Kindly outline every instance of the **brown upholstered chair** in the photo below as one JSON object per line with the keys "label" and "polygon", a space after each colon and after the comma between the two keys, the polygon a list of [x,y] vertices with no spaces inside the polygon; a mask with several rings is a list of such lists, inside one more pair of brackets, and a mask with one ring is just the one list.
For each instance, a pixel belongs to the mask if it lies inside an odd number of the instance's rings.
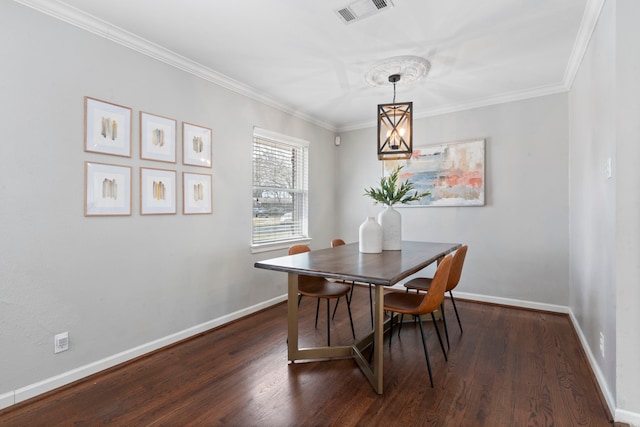
{"label": "brown upholstered chair", "polygon": [[[371,284],[367,284],[369,288],[370,315],[371,322],[371,326],[373,329],[373,303],[372,286]],[[331,246],[332,248],[346,244],[343,239],[333,239],[331,242]],[[355,285],[355,282],[351,282],[351,291],[349,297],[349,302],[351,299]],[[333,317],[334,316],[338,306],[339,300],[338,300],[334,309]]]}
{"label": "brown upholstered chair", "polygon": [[344,240],[342,239],[333,239],[331,242],[331,246],[332,248],[338,246],[344,245],[346,244]]}
{"label": "brown upholstered chair", "polygon": [[[452,291],[458,284],[460,280],[465,258],[468,250],[468,246],[464,245],[457,250],[453,256],[451,270],[448,279],[446,290],[448,292],[452,302],[459,326],[461,333],[463,332],[459,315],[452,292]],[[407,291],[412,290],[428,292],[431,286],[433,278],[423,277],[419,277],[409,281],[404,285],[407,289]],[[444,304],[442,308],[444,326],[447,344],[449,348],[449,341],[448,330],[444,313]]]}
{"label": "brown upholstered chair", "polygon": [[393,333],[393,313],[414,315],[417,319],[421,334],[424,352],[430,379],[431,387],[434,386],[424,330],[421,316],[425,314],[431,314],[440,344],[446,360],[446,355],[438,327],[433,311],[439,308],[443,301],[448,278],[452,262],[452,256],[448,255],[440,263],[432,281],[430,291],[426,294],[418,294],[396,291],[385,294],[384,299],[384,309],[391,314],[390,329],[390,346]]}
{"label": "brown upholstered chair", "polygon": [[[327,328],[328,346],[330,346],[330,299],[338,299],[344,296],[347,301],[347,307],[353,336],[355,340],[355,334],[348,296],[351,289],[349,285],[333,282],[321,277],[298,275],[298,293],[299,291],[298,305],[300,303],[302,296],[317,298],[315,326],[317,328],[318,313],[321,299],[327,299]],[[308,245],[294,245],[288,251],[289,255],[298,254],[311,251]]]}

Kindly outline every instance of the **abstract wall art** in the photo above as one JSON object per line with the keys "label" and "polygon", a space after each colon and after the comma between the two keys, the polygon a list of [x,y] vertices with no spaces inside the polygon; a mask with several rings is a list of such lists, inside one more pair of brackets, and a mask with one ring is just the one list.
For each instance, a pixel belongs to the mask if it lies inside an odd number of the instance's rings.
{"label": "abstract wall art", "polygon": [[212,130],[209,128],[198,126],[187,122],[183,122],[183,164],[205,167],[211,167],[211,160]]}
{"label": "abstract wall art", "polygon": [[176,163],[176,120],[169,118],[155,115],[140,111],[140,158],[165,162]]}
{"label": "abstract wall art", "polygon": [[404,160],[393,160],[384,162],[384,173],[388,174],[398,165],[404,166],[400,173],[401,179],[411,181],[418,192],[428,191],[432,194],[405,206],[483,206],[485,202],[485,139],[474,139],[464,141],[418,146],[414,147],[411,158]]}
{"label": "abstract wall art", "polygon": [[140,168],[140,190],[141,206],[140,215],[168,214],[176,214],[176,202],[177,198],[176,185],[176,171],[151,168]]}
{"label": "abstract wall art", "polygon": [[85,216],[129,215],[131,215],[131,167],[105,164],[92,162],[85,162]]}
{"label": "abstract wall art", "polygon": [[183,172],[183,214],[203,214],[212,213],[212,178],[210,174],[200,174]]}
{"label": "abstract wall art", "polygon": [[85,97],[85,151],[127,157],[131,157],[131,121],[132,111],[130,108],[88,97]]}

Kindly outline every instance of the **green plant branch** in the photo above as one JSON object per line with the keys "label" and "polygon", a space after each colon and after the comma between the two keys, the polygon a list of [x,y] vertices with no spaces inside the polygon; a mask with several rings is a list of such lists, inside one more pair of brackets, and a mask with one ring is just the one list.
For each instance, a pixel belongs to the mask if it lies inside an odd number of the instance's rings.
{"label": "green plant branch", "polygon": [[365,190],[364,194],[372,198],[376,204],[379,203],[389,206],[396,204],[406,204],[420,199],[431,194],[429,191],[421,193],[413,189],[413,183],[409,181],[405,181],[398,185],[399,172],[404,166],[397,166],[389,176],[380,178],[380,188],[375,188],[371,187]]}

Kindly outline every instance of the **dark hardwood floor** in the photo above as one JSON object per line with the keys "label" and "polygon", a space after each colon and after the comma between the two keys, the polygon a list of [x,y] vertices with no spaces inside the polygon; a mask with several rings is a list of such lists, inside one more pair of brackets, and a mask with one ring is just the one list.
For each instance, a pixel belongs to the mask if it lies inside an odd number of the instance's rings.
{"label": "dark hardwood floor", "polygon": [[[120,426],[325,426],[526,426],[611,426],[610,416],[568,316],[461,301],[457,302],[465,332],[460,335],[451,304],[446,302],[451,347],[448,362],[444,360],[431,322],[425,322],[435,386],[431,389],[417,324],[404,323],[400,340],[394,335],[391,350],[385,340],[384,361],[384,394],[378,396],[352,359],[288,364],[286,345],[286,303],[279,305],[27,402],[0,411],[0,426],[90,426],[110,424]],[[315,300],[303,298],[301,306],[301,346],[326,342],[326,307],[321,305],[318,329],[314,329]],[[352,306],[357,337],[363,337],[370,328],[367,287],[356,287]],[[352,339],[345,304],[341,301],[332,329],[332,344],[350,343]]]}

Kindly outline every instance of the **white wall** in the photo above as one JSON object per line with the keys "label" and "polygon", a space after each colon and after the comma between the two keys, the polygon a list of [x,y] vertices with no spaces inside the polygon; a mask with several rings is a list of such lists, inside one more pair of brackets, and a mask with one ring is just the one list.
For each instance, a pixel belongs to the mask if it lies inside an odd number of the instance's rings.
{"label": "white wall", "polygon": [[[640,13],[640,3],[634,0],[608,0],[603,7],[597,26],[570,93],[570,149],[571,251],[570,306],[584,335],[597,368],[604,377],[601,382],[606,396],[614,401],[616,420],[640,425],[640,371],[638,361],[640,350],[640,315],[637,309],[640,293],[638,282],[640,275],[640,196],[638,192],[640,148],[640,107],[638,100],[640,89],[638,78],[640,71],[640,29],[637,24]],[[612,179],[607,179],[605,166],[608,157],[613,159]],[[605,334],[604,358],[600,351],[599,332]]]}
{"label": "white wall", "polygon": [[[13,391],[59,375],[77,371],[81,377],[95,361],[113,360],[120,351],[133,356],[132,349],[149,350],[149,343],[233,316],[282,297],[287,285],[281,274],[253,269],[255,260],[284,255],[284,251],[250,255],[251,197],[251,129],[255,125],[310,141],[310,232],[314,249],[325,247],[334,236],[355,242],[359,223],[381,210],[362,195],[364,188],[376,184],[382,170],[375,148],[375,128],[343,133],[341,147],[333,147],[333,133],[12,2],[0,2],[1,101],[0,195],[0,408],[13,399]],[[640,156],[638,57],[640,3],[634,0],[608,0],[597,30],[572,92],[416,120],[415,135],[419,145],[486,137],[486,207],[402,209],[404,238],[419,240],[459,241],[471,245],[460,292],[481,297],[502,298],[558,307],[571,306],[592,354],[599,355],[599,330],[605,333],[605,358],[595,358],[616,398],[616,419],[635,420],[640,412],[640,382],[638,325],[640,226],[637,160]],[[213,169],[175,165],[139,160],[138,112],[142,110],[213,127]],[[214,215],[139,216],[138,169],[143,166],[213,174]],[[121,158],[83,152],[83,96],[90,96],[133,107],[133,157]],[[133,166],[133,216],[119,218],[87,218],[83,217],[84,165],[85,160]],[[71,351],[53,356],[53,334],[70,331]],[[602,178],[607,157],[613,157],[614,179]]]}
{"label": "white wall", "polygon": [[[403,239],[468,243],[470,247],[459,291],[468,293],[555,305],[568,305],[568,165],[567,94],[560,94],[415,120],[414,146],[470,139],[478,137],[486,138],[486,207],[430,207],[401,209]],[[338,217],[345,219],[338,225],[339,234],[349,241],[356,241],[359,224],[368,216],[375,216],[381,209],[362,195],[365,188],[376,184],[382,172],[382,167],[376,156],[375,128],[343,133],[338,155],[340,190],[337,195]]]}
{"label": "white wall", "polygon": [[617,145],[616,156],[617,169],[616,184],[617,191],[616,210],[617,229],[616,296],[616,364],[617,418],[627,420],[640,426],[640,335],[638,330],[640,323],[640,311],[637,306],[640,299],[640,194],[638,188],[640,181],[640,170],[638,166],[640,159],[640,79],[640,27],[638,23],[640,16],[640,3],[636,0],[617,0],[616,5],[616,84],[617,130],[616,141]]}
{"label": "white wall", "polygon": [[[10,403],[13,390],[74,370],[116,354],[285,295],[286,276],[253,268],[256,260],[283,255],[285,251],[250,255],[252,126],[258,126],[310,141],[310,232],[313,247],[327,247],[333,235],[334,217],[331,203],[335,186],[333,133],[45,15],[12,2],[0,3],[0,56],[2,60],[0,84],[0,110],[2,137],[0,148],[0,399]],[[139,110],[197,124],[213,128],[213,168],[184,167],[179,150],[177,165],[139,159]],[[213,174],[213,215],[184,215],[179,200],[178,215],[144,216],[139,215],[139,166],[177,170],[181,184],[181,171]],[[90,96],[133,108],[133,154],[131,159],[83,152],[84,96]],[[133,216],[122,217],[83,217],[84,161],[133,166]],[[69,330],[71,350],[53,355],[53,335]]]}
{"label": "white wall", "polygon": [[[638,76],[640,72],[640,29],[637,24],[640,13],[640,3],[634,0],[607,0],[570,93],[571,235],[570,307],[578,322],[597,367],[603,377],[601,381],[606,397],[613,400],[616,420],[640,425],[640,369],[638,362],[640,351],[640,315],[637,309],[640,293],[638,282],[640,274],[640,204],[638,160],[640,156],[640,106],[638,102],[640,91]],[[608,157],[613,159],[612,178],[606,178],[605,166]],[[600,331],[604,334],[604,357],[600,351]]]}
{"label": "white wall", "polygon": [[[611,158],[614,171],[616,166],[615,68],[615,21],[613,2],[606,2],[570,94],[570,207],[571,251],[570,274],[570,306],[611,391],[615,391],[616,324],[615,310],[616,179],[607,177],[606,162]],[[604,334],[604,359],[599,349],[600,332]]]}

